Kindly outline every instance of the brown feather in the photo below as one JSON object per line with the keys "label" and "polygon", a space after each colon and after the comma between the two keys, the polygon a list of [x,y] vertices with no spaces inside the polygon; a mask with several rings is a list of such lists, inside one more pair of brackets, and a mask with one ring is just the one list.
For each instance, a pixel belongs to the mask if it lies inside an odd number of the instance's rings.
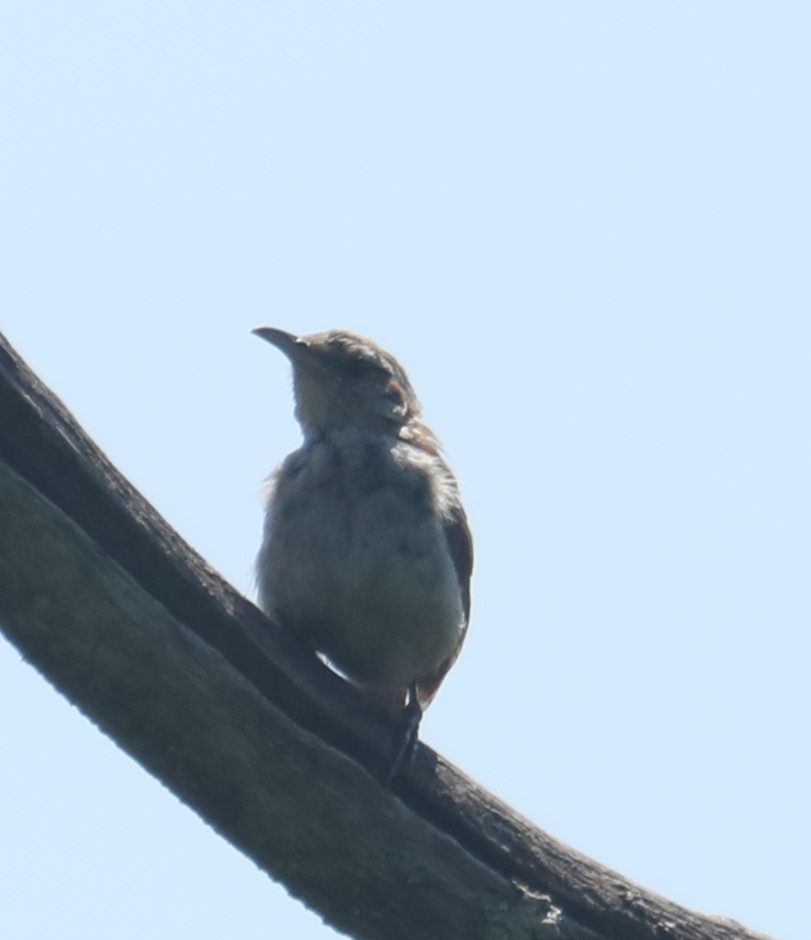
{"label": "brown feather", "polygon": [[460,504],[455,508],[451,517],[445,524],[444,531],[453,563],[458,577],[464,612],[464,624],[456,647],[450,656],[443,661],[435,672],[417,682],[417,694],[420,706],[424,709],[431,703],[446,674],[454,664],[459,655],[466,636],[470,612],[470,582],[473,565],[473,547],[472,538],[464,510]]}

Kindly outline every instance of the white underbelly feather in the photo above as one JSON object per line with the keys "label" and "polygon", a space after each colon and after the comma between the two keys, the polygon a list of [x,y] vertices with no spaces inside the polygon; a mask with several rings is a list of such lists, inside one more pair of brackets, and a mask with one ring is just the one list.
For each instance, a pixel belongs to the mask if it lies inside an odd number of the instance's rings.
{"label": "white underbelly feather", "polygon": [[[395,486],[381,486],[368,493],[349,475],[341,479],[342,492],[333,498],[307,500],[286,518],[269,517],[263,569],[266,600],[291,627],[300,631],[341,669],[359,681],[383,687],[404,686],[429,675],[455,648],[464,623],[460,589],[438,516],[429,506],[406,498]],[[314,478],[306,481],[314,495],[328,497],[314,467]],[[280,544],[285,546],[285,558],[272,557]],[[329,515],[319,506],[330,505]]]}

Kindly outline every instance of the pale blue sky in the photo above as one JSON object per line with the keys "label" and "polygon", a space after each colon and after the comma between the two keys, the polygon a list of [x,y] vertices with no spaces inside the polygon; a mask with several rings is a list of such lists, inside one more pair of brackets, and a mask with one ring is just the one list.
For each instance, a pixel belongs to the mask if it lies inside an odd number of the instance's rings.
{"label": "pale blue sky", "polygon": [[[73,2],[0,2],[0,327],[124,472],[195,548],[247,594],[260,530],[260,480],[296,442],[286,363],[248,330],[263,323],[303,332],[340,325],[375,337],[404,362],[461,481],[477,544],[472,627],[467,648],[423,722],[424,739],[540,826],[604,863],[680,902],[792,940],[806,938],[811,776],[808,759],[811,526],[809,404],[811,209],[809,125],[811,10],[803,3],[581,3]],[[0,899],[5,935],[20,940],[52,938],[323,938],[330,933],[111,744],[0,641]]]}

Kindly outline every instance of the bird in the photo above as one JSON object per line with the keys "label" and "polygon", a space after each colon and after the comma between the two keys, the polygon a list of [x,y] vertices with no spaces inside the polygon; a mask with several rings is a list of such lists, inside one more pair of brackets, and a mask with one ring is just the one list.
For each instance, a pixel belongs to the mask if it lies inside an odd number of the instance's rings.
{"label": "bird", "polygon": [[474,546],[456,480],[445,460],[438,440],[421,419],[421,406],[402,365],[372,340],[340,328],[301,337],[277,328],[259,327],[252,332],[284,354],[292,366],[295,415],[302,429],[303,444],[284,459],[268,480],[262,540],[255,567],[259,607],[293,633],[364,694],[401,718],[402,733],[386,779],[390,780],[414,752],[421,718],[459,654],[468,631]]}

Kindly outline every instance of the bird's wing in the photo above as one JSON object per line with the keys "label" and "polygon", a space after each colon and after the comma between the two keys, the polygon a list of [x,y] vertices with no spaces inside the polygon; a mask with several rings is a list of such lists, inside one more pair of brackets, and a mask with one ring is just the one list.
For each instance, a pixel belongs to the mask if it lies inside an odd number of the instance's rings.
{"label": "bird's wing", "polygon": [[422,708],[427,707],[434,697],[443,679],[458,657],[466,635],[470,612],[470,583],[473,565],[473,543],[465,512],[461,504],[457,504],[446,521],[444,527],[444,532],[450,553],[458,578],[464,614],[464,620],[457,645],[449,657],[444,660],[435,672],[417,682],[418,699]]}

